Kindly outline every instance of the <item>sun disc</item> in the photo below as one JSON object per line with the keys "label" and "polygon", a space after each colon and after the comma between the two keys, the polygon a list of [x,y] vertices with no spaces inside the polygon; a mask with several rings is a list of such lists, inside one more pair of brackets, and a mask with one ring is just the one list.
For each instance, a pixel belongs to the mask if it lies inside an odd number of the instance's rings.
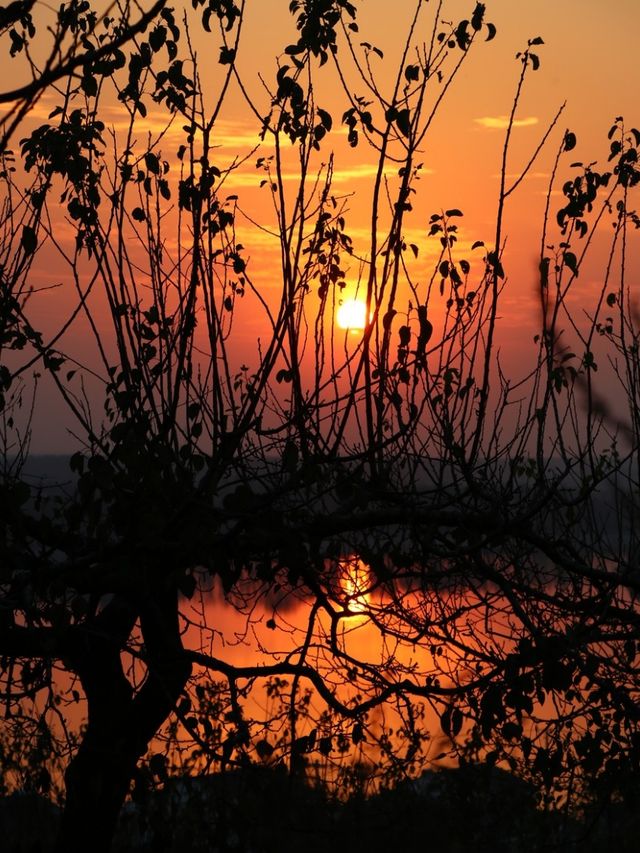
{"label": "sun disc", "polygon": [[366,305],[364,301],[355,299],[345,300],[338,308],[336,316],[336,320],[339,327],[346,330],[363,330],[366,325]]}

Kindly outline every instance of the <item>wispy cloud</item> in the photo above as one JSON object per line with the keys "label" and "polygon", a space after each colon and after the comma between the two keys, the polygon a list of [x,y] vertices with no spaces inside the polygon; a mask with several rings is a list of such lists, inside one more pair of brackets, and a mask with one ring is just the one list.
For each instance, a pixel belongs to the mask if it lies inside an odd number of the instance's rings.
{"label": "wispy cloud", "polygon": [[[526,176],[526,178],[531,179],[548,179],[550,176],[548,172],[534,171],[529,171]],[[513,172],[511,173],[506,173],[505,178],[509,180],[518,180],[521,176],[521,172]],[[500,178],[500,173],[495,173],[490,176],[494,179]]]}
{"label": "wispy cloud", "polygon": [[[476,118],[473,121],[486,129],[506,129],[509,124],[509,117],[505,115],[499,116],[487,116]],[[529,116],[519,119],[515,119],[513,123],[513,127],[527,127],[535,125],[539,123],[538,117],[534,116]]]}
{"label": "wispy cloud", "polygon": [[[348,184],[361,180],[370,180],[376,176],[378,169],[377,164],[360,164],[336,169],[332,176],[332,184]],[[229,180],[229,184],[235,187],[253,187],[258,186],[260,182],[269,180],[265,171],[249,169],[245,167],[233,173]],[[283,181],[287,183],[300,181],[300,171],[284,171],[281,176]],[[326,176],[326,167],[322,166],[313,178],[323,183]],[[397,169],[384,171],[384,177],[393,180],[398,178]],[[433,169],[423,168],[422,175],[429,175],[434,173]],[[308,180],[313,180],[310,176]]]}

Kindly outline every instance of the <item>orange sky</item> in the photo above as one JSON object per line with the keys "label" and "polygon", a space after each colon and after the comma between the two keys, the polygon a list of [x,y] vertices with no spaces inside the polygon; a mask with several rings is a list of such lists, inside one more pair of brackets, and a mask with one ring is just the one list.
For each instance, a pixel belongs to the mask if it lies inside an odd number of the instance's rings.
{"label": "orange sky", "polygon": [[[506,270],[508,278],[502,308],[505,317],[503,343],[509,358],[522,356],[523,330],[529,332],[536,309],[530,298],[535,286],[540,226],[550,162],[567,127],[578,135],[574,160],[606,160],[608,128],[616,115],[625,115],[629,126],[640,126],[637,94],[640,89],[640,64],[637,60],[637,34],[640,28],[640,4],[635,0],[618,0],[612,5],[599,0],[537,0],[527,3],[510,0],[489,0],[485,19],[496,24],[498,34],[492,42],[477,45],[453,87],[425,143],[423,177],[418,187],[420,195],[406,229],[408,237],[420,245],[422,254],[413,268],[417,281],[428,277],[436,246],[430,248],[424,234],[429,214],[452,207],[463,209],[461,247],[480,239],[492,244],[505,117],[509,112],[520,66],[514,57],[530,37],[541,36],[546,43],[540,47],[541,70],[529,76],[519,113],[509,170],[514,176],[531,153],[563,100],[568,104],[548,147],[508,206]],[[325,161],[332,146],[337,153],[334,191],[349,194],[348,230],[357,246],[366,253],[372,172],[376,162],[364,143],[353,152],[346,145],[339,118],[346,105],[333,76],[318,84],[318,103],[334,113],[334,134],[320,154]],[[296,36],[286,0],[249,0],[238,64],[243,79],[265,113],[269,101],[257,74],[274,81],[277,55]],[[381,47],[386,57],[378,62],[382,84],[392,79],[398,52],[414,5],[413,0],[359,0],[359,39]],[[252,150],[258,129],[236,89],[227,100],[217,136],[221,164]],[[52,390],[45,387],[35,424],[33,450],[42,452],[66,449],[70,442]],[[249,226],[243,231],[253,276],[265,291],[278,289],[276,243]],[[236,176],[228,192],[238,192],[244,207],[265,227],[273,223],[266,192],[257,188],[261,176],[253,168],[259,151]],[[206,36],[193,32],[205,93],[215,97],[220,68],[216,65],[219,35]],[[249,347],[261,330],[249,303],[238,327],[238,346]],[[45,246],[36,262],[34,281],[39,284],[53,283],[54,253]],[[51,327],[64,316],[69,304],[57,290],[48,293],[45,309]],[[470,16],[475,4],[469,0],[446,0],[442,16],[451,21]],[[601,269],[596,266],[580,275],[581,299],[600,281]],[[161,144],[168,159],[177,143],[171,130]],[[424,33],[437,5],[433,0],[425,5]],[[117,127],[121,117],[117,106],[108,111],[108,122]],[[347,278],[354,287],[359,270],[354,263]],[[156,111],[150,110],[147,128],[157,128]],[[50,109],[48,99],[36,111],[41,120]],[[69,344],[78,347],[85,331],[79,331]],[[56,222],[57,234],[62,234],[66,225]],[[292,185],[296,175],[293,162],[290,175]]]}

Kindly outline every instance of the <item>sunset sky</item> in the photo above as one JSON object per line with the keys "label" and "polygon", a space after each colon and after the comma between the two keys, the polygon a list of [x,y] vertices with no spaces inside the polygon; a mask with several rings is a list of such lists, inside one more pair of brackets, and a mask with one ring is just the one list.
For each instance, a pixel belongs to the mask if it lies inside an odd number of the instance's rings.
{"label": "sunset sky", "polygon": [[[497,27],[496,39],[476,45],[453,86],[423,145],[423,174],[415,207],[407,226],[407,237],[420,246],[422,252],[412,271],[418,280],[428,278],[437,248],[426,241],[426,224],[431,213],[454,207],[462,210],[460,248],[469,247],[477,239],[492,245],[504,130],[520,69],[514,55],[532,38],[541,36],[545,43],[537,49],[542,67],[528,78],[518,114],[508,172],[515,177],[535,149],[560,105],[566,100],[567,106],[544,151],[519,189],[508,202],[505,265],[508,280],[503,301],[503,345],[509,358],[519,360],[537,310],[534,298],[542,216],[551,163],[567,128],[577,134],[578,146],[564,162],[563,180],[570,161],[605,163],[608,151],[607,132],[615,116],[624,115],[628,127],[640,125],[640,65],[636,46],[640,24],[640,4],[635,0],[617,0],[612,4],[597,0],[533,0],[529,2],[489,0],[485,18]],[[365,143],[350,150],[340,118],[347,104],[329,68],[317,82],[317,102],[334,115],[334,131],[325,142],[317,166],[336,151],[334,191],[347,197],[347,228],[359,250],[366,253],[371,186],[376,163]],[[268,111],[269,98],[258,76],[272,84],[283,47],[296,39],[288,0],[248,2],[238,62],[241,77],[262,115]],[[375,57],[378,82],[391,86],[401,45],[414,7],[413,0],[358,0],[360,32],[354,41],[368,41],[384,51],[384,61]],[[234,87],[227,97],[215,139],[222,165],[251,152],[258,142],[259,125]],[[274,224],[267,192],[257,186],[263,175],[254,169],[257,157],[270,152],[263,145],[231,179],[228,193],[238,193],[242,208],[267,229]],[[249,270],[263,289],[278,291],[277,243],[246,221],[240,228],[250,262]],[[52,388],[44,388],[36,413],[33,448],[37,452],[65,451],[71,443]],[[204,94],[214,100],[221,72],[217,63],[219,36],[199,33],[193,32]],[[52,328],[64,318],[72,304],[57,290],[47,293],[43,310]],[[40,286],[51,284],[56,255],[45,245],[36,261],[33,280]],[[470,16],[475,4],[469,0],[447,0],[443,6],[442,18],[454,21]],[[251,347],[262,331],[248,307],[237,345]],[[603,271],[600,264],[580,272],[580,300],[597,286]],[[159,112],[150,108],[148,119],[140,124],[140,138],[159,129]],[[171,161],[180,123],[161,140],[162,153]],[[119,105],[111,104],[105,114],[106,123],[117,129],[123,118]],[[30,121],[44,120],[53,102],[48,96],[38,105]],[[354,295],[360,272],[355,262],[349,270],[347,298]],[[433,0],[425,5],[423,26],[425,35],[437,5]],[[82,331],[68,339],[74,347],[81,347]],[[297,175],[293,158],[289,178],[294,183]],[[65,234],[62,213],[56,234]]]}

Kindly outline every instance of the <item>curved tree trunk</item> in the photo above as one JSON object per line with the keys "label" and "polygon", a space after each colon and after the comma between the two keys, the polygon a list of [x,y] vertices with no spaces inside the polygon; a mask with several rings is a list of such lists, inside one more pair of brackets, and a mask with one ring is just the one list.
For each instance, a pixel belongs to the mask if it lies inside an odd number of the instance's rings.
{"label": "curved tree trunk", "polygon": [[[119,814],[140,757],[145,753],[152,738],[174,707],[191,672],[191,666],[185,659],[179,630],[176,591],[156,594],[135,609],[128,604],[115,600],[99,615],[70,651],[70,662],[81,680],[88,702],[88,724],[84,738],[65,775],[66,800],[55,853],[107,853],[110,849]],[[138,614],[147,656],[148,674],[143,684],[135,695],[122,667],[121,650],[135,623]]]}

